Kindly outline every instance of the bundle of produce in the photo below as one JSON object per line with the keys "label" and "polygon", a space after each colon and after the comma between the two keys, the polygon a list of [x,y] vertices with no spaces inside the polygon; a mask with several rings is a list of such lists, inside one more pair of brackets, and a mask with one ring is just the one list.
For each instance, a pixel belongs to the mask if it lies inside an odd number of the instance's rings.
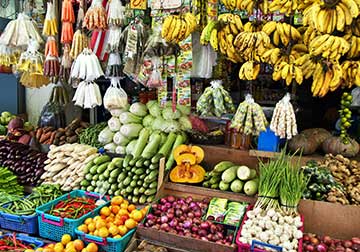
{"label": "bundle of produce", "polygon": [[[51,252],[66,252],[69,250],[73,252],[80,252],[85,251],[98,252],[99,250],[97,243],[91,242],[86,245],[85,245],[83,241],[79,239],[72,240],[71,236],[69,234],[65,234],[61,237],[61,241],[56,243],[51,243],[44,246],[34,251],[27,251],[30,252],[44,251]],[[69,249],[66,248],[71,248]]]}
{"label": "bundle of produce", "polygon": [[90,125],[86,128],[82,130],[78,136],[79,138],[79,142],[82,144],[84,144],[92,146],[96,148],[100,148],[102,146],[99,142],[98,140],[98,136],[103,129],[107,126],[107,123],[106,122],[102,122],[94,125]]}
{"label": "bundle of produce", "polygon": [[75,60],[72,67],[71,72],[71,78],[81,79],[87,81],[93,81],[100,77],[104,75],[102,68],[98,59],[91,49],[85,47]]}
{"label": "bundle of produce", "polygon": [[56,77],[59,75],[60,66],[59,59],[60,58],[52,56],[48,55],[45,60],[44,65],[44,76],[49,77],[47,78]]}
{"label": "bundle of produce", "polygon": [[[226,9],[233,11],[236,10],[240,10],[245,11],[250,15],[252,15],[257,8],[266,16],[269,12],[269,4],[270,4],[267,0],[259,1],[251,1],[251,2],[243,0],[233,0],[235,1],[227,0],[221,0],[220,2],[224,5]],[[282,10],[281,13],[285,13]]]}
{"label": "bundle of produce", "polygon": [[7,233],[1,236],[0,241],[0,251],[25,251],[30,252],[35,250],[39,244],[43,245],[44,243],[39,240],[20,234],[18,236],[15,232],[13,233]]}
{"label": "bundle of produce", "polygon": [[306,166],[302,167],[304,170],[304,174],[310,178],[306,188],[303,195],[304,199],[322,200],[326,200],[328,194],[332,188],[339,186],[329,170],[323,167],[319,167],[316,161],[308,161]]}
{"label": "bundle of produce", "polygon": [[47,41],[45,45],[45,53],[44,53],[47,58],[47,56],[51,56],[58,57],[59,55],[57,45],[57,43],[55,37],[51,36],[47,38]]}
{"label": "bundle of produce", "polygon": [[[0,65],[4,67],[9,67],[12,65],[16,65],[18,61],[19,55],[20,57],[20,52],[18,49],[12,48],[0,43]],[[1,39],[1,35],[0,37]]]}
{"label": "bundle of produce", "polygon": [[63,48],[63,54],[61,58],[60,68],[59,73],[60,80],[65,83],[67,83],[70,76],[71,69],[72,63],[72,59],[70,55],[70,46],[69,44],[65,44]]}
{"label": "bundle of produce", "polygon": [[74,34],[72,42],[71,50],[70,51],[70,57],[71,55],[72,59],[76,59],[81,52],[82,54],[83,49],[88,47],[89,40],[86,34],[80,29],[78,29]]}
{"label": "bundle of produce", "polygon": [[97,207],[95,198],[83,197],[74,197],[68,199],[64,201],[61,201],[54,205],[50,210],[46,211],[46,213],[63,218],[76,219],[78,219],[87,214],[91,212]]}
{"label": "bundle of produce", "polygon": [[60,189],[59,185],[42,185],[36,187],[32,189],[32,193],[23,198],[19,196],[14,196],[8,193],[4,194],[1,194],[0,199],[0,211],[10,214],[17,215],[32,215],[35,213],[35,209],[40,206],[48,202],[53,200],[62,195],[62,191]]}
{"label": "bundle of produce", "polygon": [[197,112],[203,116],[211,116],[215,115],[215,116],[219,117],[224,114],[229,113],[233,113],[235,110],[232,99],[228,92],[224,89],[222,85],[222,81],[218,80],[211,82],[211,86],[206,88],[203,93],[200,97],[196,105]]}
{"label": "bundle of produce", "polygon": [[288,143],[288,147],[292,152],[296,152],[300,150],[303,155],[307,155],[312,154],[322,146],[323,142],[327,139],[331,137],[331,133],[324,129],[320,128],[315,128],[311,129],[307,129],[303,131],[299,134],[293,137]]}
{"label": "bundle of produce", "polygon": [[235,128],[246,135],[259,135],[260,132],[266,130],[267,121],[263,111],[260,105],[256,103],[250,94],[247,94],[244,100],[239,106],[231,122],[231,128]]}
{"label": "bundle of produce", "polygon": [[14,118],[10,120],[7,126],[7,131],[6,139],[10,141],[18,142],[24,144],[29,144],[31,139],[31,133],[30,133],[33,129],[34,127],[28,122],[24,122],[23,118],[18,117],[14,117]]}
{"label": "bundle of produce", "polygon": [[37,185],[41,177],[44,172],[44,168],[46,159],[46,154],[33,150],[27,145],[6,141],[1,141],[0,148],[0,165],[7,167],[15,173],[18,177],[19,183],[27,185]]}
{"label": "bundle of produce", "polygon": [[290,139],[296,135],[298,134],[295,113],[292,105],[290,102],[290,95],[288,92],[276,105],[274,110],[272,119],[270,124],[270,128],[275,134],[281,138],[285,138]]}
{"label": "bundle of produce", "polygon": [[74,11],[71,0],[64,0],[62,4],[62,14],[61,18],[62,24],[61,39],[61,43],[65,44],[66,43],[71,43],[73,38],[74,33],[73,30],[73,23],[75,23],[75,18]]}
{"label": "bundle of produce", "polygon": [[206,216],[205,215],[206,220],[214,221],[230,225],[238,226],[244,215],[248,204],[246,203],[232,202],[228,202],[228,200],[227,199],[217,198],[212,198],[208,207],[207,211]]}
{"label": "bundle of produce", "polygon": [[237,193],[244,193],[249,196],[252,196],[256,194],[258,190],[259,178],[257,178],[257,174],[256,170],[243,165],[236,165],[229,161],[222,161],[215,165],[213,170],[205,174],[205,180],[202,184],[203,187],[214,189],[219,189],[223,191],[231,191]]}
{"label": "bundle of produce", "polygon": [[87,11],[84,18],[82,26],[87,28],[89,30],[97,30],[106,29],[107,27],[107,15],[105,9],[102,4],[102,0],[93,0],[90,7]]}
{"label": "bundle of produce", "polygon": [[350,109],[350,108],[352,101],[352,95],[346,92],[344,92],[341,97],[341,110],[339,110],[340,116],[340,126],[341,132],[340,136],[342,139],[344,144],[349,144],[350,142],[349,135],[348,137],[347,129],[351,127],[351,117],[352,113]]}
{"label": "bundle of produce", "polygon": [[124,25],[125,25],[126,18],[125,17],[125,8],[120,0],[113,0],[110,2],[108,2],[107,9],[108,9],[107,20],[109,26],[115,26],[120,27]]}
{"label": "bundle of produce", "polygon": [[[360,86],[360,78],[358,77],[360,74],[360,72],[359,61],[353,60],[345,60],[341,65],[342,70],[343,74],[343,79],[345,83],[342,85],[348,88],[352,88],[354,86],[352,85]],[[360,49],[360,38],[358,38],[359,47]],[[350,44],[353,45],[353,43]]]}
{"label": "bundle of produce", "polygon": [[320,167],[330,170],[331,173],[337,182],[340,183],[345,190],[343,191],[339,189],[334,189],[328,194],[327,201],[334,202],[338,202],[342,204],[353,204],[360,205],[360,186],[359,182],[360,174],[360,163],[355,160],[351,160],[340,155],[333,156],[332,154],[327,154],[322,162],[319,163]]}
{"label": "bundle of produce", "polygon": [[17,176],[14,175],[8,168],[0,167],[0,177],[1,181],[0,186],[1,200],[7,201],[8,200],[2,196],[5,194],[11,195],[22,196],[24,191],[24,190],[23,186],[19,185],[17,180]]}
{"label": "bundle of produce", "polygon": [[210,44],[215,51],[220,51],[224,55],[231,61],[235,63],[241,62],[242,60],[237,53],[233,44],[235,38],[239,33],[243,31],[243,26],[240,15],[229,13],[219,15],[218,21],[212,20],[205,26],[201,34],[200,39],[200,44],[205,45]]}
{"label": "bundle of produce", "polygon": [[74,190],[79,188],[80,183],[83,179],[85,175],[84,169],[87,163],[88,163],[97,156],[98,156],[96,148],[87,145],[77,144],[64,144],[66,145],[57,146],[51,145],[49,153],[47,155],[48,158],[45,162],[46,166],[44,167],[45,173],[41,177],[42,180],[44,180],[43,184],[60,184],[62,191],[69,191]]}
{"label": "bundle of produce", "polygon": [[[105,155],[98,157],[87,163],[85,170],[85,178],[81,183],[82,189],[89,191],[93,191],[103,193],[107,193],[111,195],[120,195],[135,203],[143,204],[152,202],[157,191],[158,184],[159,162],[162,157],[167,157],[167,166],[171,167],[174,159],[169,155],[173,149],[184,142],[184,137],[180,134],[171,133],[167,136],[163,136],[158,132],[149,133],[147,129],[143,129],[138,140],[133,140],[126,148],[128,154],[123,158],[115,158],[111,159],[109,156]],[[149,143],[144,139],[149,138]]]}
{"label": "bundle of produce", "polygon": [[166,17],[165,18],[163,22],[161,35],[167,42],[172,43],[178,43],[184,40],[196,29],[197,25],[197,21],[195,16],[190,12],[185,12],[187,13],[176,15],[170,15]]}
{"label": "bundle of produce", "polygon": [[110,78],[111,84],[109,87],[106,91],[104,97],[104,106],[107,110],[116,109],[122,109],[127,107],[128,105],[128,97],[124,89],[121,88],[120,82],[120,78],[116,77],[112,77]]}
{"label": "bundle of produce", "polygon": [[171,196],[161,198],[158,202],[151,205],[151,210],[146,217],[144,224],[144,228],[153,228],[161,231],[202,240],[206,241],[215,242],[231,246],[233,240],[234,234],[232,230],[228,229],[222,224],[216,224],[208,220],[203,220],[202,218],[205,214],[210,200],[206,198],[201,201],[194,200],[191,196],[184,198],[178,198]]}
{"label": "bundle of produce", "polygon": [[90,81],[91,82],[86,81],[82,81],[77,88],[74,96],[72,101],[74,101],[75,105],[86,109],[86,108],[90,109],[101,105],[102,103],[102,98],[99,87],[96,82]]}
{"label": "bundle of produce", "polygon": [[[148,207],[141,209],[136,209],[136,206],[123,199],[124,198],[120,196],[116,196],[112,198],[110,206],[105,206],[100,209],[99,215],[95,216],[96,217],[86,219],[84,223],[80,225],[77,229],[83,234],[91,234],[91,235],[103,238],[110,238],[119,239],[135,228],[143,219],[147,213]],[[115,218],[111,218],[112,215]]]}
{"label": "bundle of produce", "polygon": [[283,46],[288,46],[290,42],[294,43],[298,42],[302,40],[302,37],[300,33],[295,27],[290,25],[290,24],[283,22],[269,21],[271,22],[266,22],[262,28],[262,32],[263,30],[268,36],[272,37],[272,40],[275,46],[279,47],[282,43]]}
{"label": "bundle of produce", "polygon": [[204,153],[203,149],[197,146],[189,145],[189,146],[182,144],[175,148],[173,152],[173,156],[176,163],[176,167],[171,170],[169,178],[172,182],[181,183],[201,183],[204,179],[205,172],[204,168],[200,164],[204,157]]}
{"label": "bundle of produce", "polygon": [[58,24],[56,16],[56,11],[54,3],[50,2],[47,2],[47,9],[45,18],[44,22],[43,31],[43,35],[48,36],[53,36],[57,35],[58,31]]}
{"label": "bundle of produce", "polygon": [[344,240],[334,239],[329,236],[325,235],[324,236],[320,236],[313,234],[304,234],[303,239],[303,251],[307,252],[318,251],[328,252],[339,251],[356,252],[360,250],[360,237],[354,237],[348,240]]}

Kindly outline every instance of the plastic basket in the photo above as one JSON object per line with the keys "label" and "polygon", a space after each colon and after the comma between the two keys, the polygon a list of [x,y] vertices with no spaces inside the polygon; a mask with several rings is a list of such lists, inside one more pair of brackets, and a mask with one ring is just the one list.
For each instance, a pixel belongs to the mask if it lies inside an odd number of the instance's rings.
{"label": "plastic basket", "polygon": [[[24,243],[29,244],[33,244],[35,247],[36,248],[44,246],[44,242],[35,238],[22,234],[16,234],[16,238]],[[0,236],[0,240],[1,239],[6,236],[8,236],[12,237],[14,235],[11,233],[7,233],[5,234]]]}
{"label": "plastic basket", "polygon": [[9,230],[12,230],[29,234],[36,234],[38,231],[38,218],[37,214],[30,215],[28,216],[24,215],[20,216],[12,214],[1,212],[0,213],[0,224],[1,228]]}
{"label": "plastic basket", "polygon": [[[241,235],[242,228],[245,222],[248,218],[247,216],[247,212],[253,209],[253,205],[249,205],[251,206],[248,206],[238,232],[235,241],[238,246],[238,252],[250,252],[248,251],[255,252],[267,252],[266,250],[255,247],[257,245],[270,248],[271,250],[282,251],[282,247],[277,246],[265,243],[259,241],[253,240],[251,245],[240,242],[239,239]],[[302,250],[303,238],[300,238],[298,244],[298,252],[302,252]],[[304,219],[302,215],[300,215],[302,223],[304,223]],[[304,226],[303,226],[299,228],[303,233],[304,230]]]}
{"label": "plastic basket", "polygon": [[81,197],[85,196],[86,197],[98,198],[101,196],[96,193],[91,193],[80,190],[75,190],[43,205],[37,208],[36,212],[38,215],[38,223],[39,233],[40,237],[56,241],[60,241],[63,234],[68,234],[74,238],[75,236],[75,230],[86,218],[94,216],[96,212],[100,210],[103,205],[99,206],[92,211],[88,213],[77,219],[62,218],[45,213],[59,202],[68,198]]}
{"label": "plastic basket", "polygon": [[123,252],[126,248],[128,244],[136,230],[136,228],[134,228],[127,233],[122,237],[118,239],[110,238],[103,238],[84,233],[78,230],[75,230],[76,234],[77,234],[78,238],[82,240],[87,244],[92,242],[97,244],[99,248],[99,251],[114,252]]}

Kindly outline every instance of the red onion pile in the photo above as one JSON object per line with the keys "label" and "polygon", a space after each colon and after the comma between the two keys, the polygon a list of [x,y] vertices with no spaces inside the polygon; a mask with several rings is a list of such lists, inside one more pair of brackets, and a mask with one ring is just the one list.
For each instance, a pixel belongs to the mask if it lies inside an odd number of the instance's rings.
{"label": "red onion pile", "polygon": [[359,237],[355,237],[350,240],[343,240],[333,239],[328,236],[325,236],[321,237],[311,234],[305,234],[303,237],[303,251],[308,252],[360,252],[360,239]]}
{"label": "red onion pile", "polygon": [[233,239],[233,234],[226,235],[227,231],[224,227],[224,225],[219,224],[215,224],[208,220],[202,220],[202,216],[205,214],[210,200],[206,198],[201,201],[194,201],[192,197],[190,196],[186,198],[176,198],[173,196],[168,196],[163,198],[156,204],[152,204],[152,212],[147,215],[144,224],[145,227],[151,228],[183,236],[214,242],[231,246]]}

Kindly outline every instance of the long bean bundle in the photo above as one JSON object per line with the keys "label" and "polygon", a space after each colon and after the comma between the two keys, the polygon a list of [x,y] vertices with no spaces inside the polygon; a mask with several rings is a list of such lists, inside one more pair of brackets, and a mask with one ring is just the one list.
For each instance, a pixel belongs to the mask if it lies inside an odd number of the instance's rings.
{"label": "long bean bundle", "polygon": [[90,126],[82,131],[79,136],[79,139],[81,144],[85,144],[98,148],[102,147],[103,146],[99,143],[98,138],[99,133],[107,126],[107,123],[106,122],[102,122],[95,125]]}

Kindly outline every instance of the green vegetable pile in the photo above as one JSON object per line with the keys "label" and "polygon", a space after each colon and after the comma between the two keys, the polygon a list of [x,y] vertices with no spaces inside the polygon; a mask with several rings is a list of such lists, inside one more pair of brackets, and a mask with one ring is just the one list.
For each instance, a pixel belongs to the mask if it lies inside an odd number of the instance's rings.
{"label": "green vegetable pile", "polygon": [[17,176],[13,174],[14,173],[7,168],[1,167],[0,168],[0,193],[7,193],[13,195],[17,195],[22,196],[23,194],[24,189],[23,186],[19,185],[17,178]]}
{"label": "green vegetable pile", "polygon": [[92,125],[85,129],[80,133],[79,138],[81,144],[85,144],[98,148],[100,148],[102,145],[99,143],[98,138],[99,133],[107,126],[106,122],[102,122],[94,125]]}
{"label": "green vegetable pile", "polygon": [[63,194],[61,190],[59,185],[42,185],[34,188],[31,194],[24,198],[20,196],[16,196],[6,193],[0,193],[0,211],[3,212],[16,215],[31,215],[35,213],[35,209],[40,206],[50,201],[55,199]]}

